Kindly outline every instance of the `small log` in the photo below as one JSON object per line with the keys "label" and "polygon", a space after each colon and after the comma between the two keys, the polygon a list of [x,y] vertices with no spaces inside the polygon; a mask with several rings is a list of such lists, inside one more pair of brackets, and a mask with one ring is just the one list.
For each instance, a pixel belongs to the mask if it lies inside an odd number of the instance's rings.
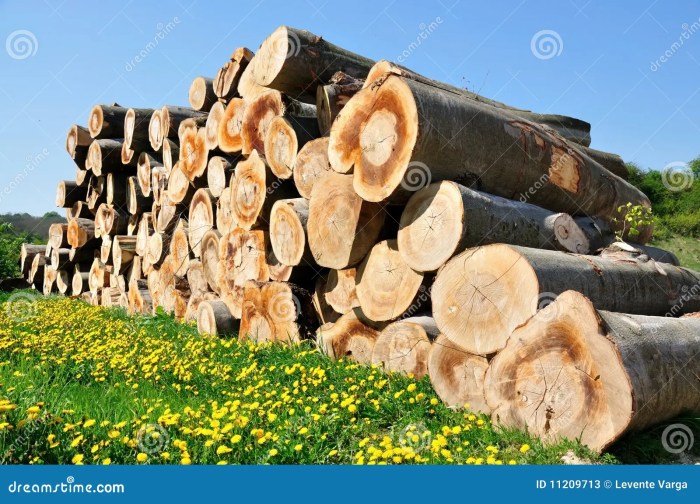
{"label": "small log", "polygon": [[[37,253],[32,260],[30,270],[27,278],[29,282],[34,284],[37,289],[40,281],[41,281],[43,287],[44,271],[46,266],[47,260],[45,252]],[[50,261],[50,255],[49,258]]]}
{"label": "small log", "polygon": [[90,292],[97,294],[100,289],[109,285],[110,273],[100,261],[99,258],[95,258],[90,268],[89,272],[88,285]]}
{"label": "small log", "polygon": [[128,109],[115,104],[110,105],[95,105],[91,110],[88,120],[88,128],[90,135],[93,139],[124,138],[124,125],[125,119]]}
{"label": "small log", "polygon": [[255,80],[258,85],[278,90],[292,97],[314,103],[316,87],[330,81],[337,69],[355,78],[364,77],[375,62],[336,46],[320,37],[307,31],[284,26],[280,26],[262,43],[255,57],[251,63]]}
{"label": "small log", "polygon": [[321,275],[316,279],[312,300],[317,317],[322,326],[328,324],[336,322],[340,318],[342,314],[336,311],[327,303],[324,294],[324,290],[327,282],[327,278],[325,275]]}
{"label": "small log", "polygon": [[218,71],[213,85],[216,96],[225,100],[229,100],[235,97],[239,81],[243,72],[246,68],[253,57],[253,52],[246,48],[242,47],[236,49],[232,55],[230,61],[226,62],[222,68]]}
{"label": "small log", "polygon": [[484,381],[489,362],[485,357],[473,354],[455,344],[443,335],[439,335],[432,345],[428,358],[428,371],[431,383],[439,397],[448,407],[457,408],[466,408],[476,412],[491,414],[491,409],[487,403],[484,393]]}
{"label": "small log", "polygon": [[311,301],[311,294],[305,289],[291,283],[283,282],[264,282],[248,281],[244,288],[242,311],[239,334],[239,339],[248,339],[260,342],[271,341],[289,343],[296,343],[313,335],[317,327],[316,320]]}
{"label": "small log", "polygon": [[175,164],[180,158],[180,148],[179,144],[170,139],[165,139],[162,146],[162,163],[165,170],[168,175],[170,174]]}
{"label": "small log", "polygon": [[358,308],[360,304],[356,291],[356,284],[357,268],[347,268],[342,270],[331,269],[328,274],[327,280],[323,286],[322,295],[326,303],[334,310],[338,313],[343,314],[350,311],[354,308]]}
{"label": "small log", "polygon": [[267,129],[263,143],[265,159],[273,174],[281,179],[291,178],[296,165],[296,159],[300,148],[311,140],[320,137],[316,118],[300,118],[279,116],[272,119]]}
{"label": "small log", "polygon": [[78,296],[84,292],[88,290],[89,276],[89,272],[85,272],[81,271],[81,266],[78,264],[74,265],[74,270],[73,275],[71,281],[71,294],[74,296]]}
{"label": "small log", "polygon": [[323,175],[331,171],[330,164],[328,160],[328,147],[329,141],[328,137],[324,137],[309,141],[299,151],[296,158],[296,163],[293,172],[294,183],[301,196],[305,198],[309,199],[315,182]]}
{"label": "small log", "polygon": [[136,176],[143,195],[147,197],[151,196],[152,190],[152,169],[163,166],[154,157],[149,154],[144,152],[139,155],[138,160]]}
{"label": "small log", "polygon": [[247,231],[237,227],[231,232],[222,236],[219,243],[219,263],[217,283],[219,287],[221,299],[225,302],[234,316],[240,319],[243,300],[243,290],[247,280],[267,281],[270,276],[266,259],[267,238],[265,232],[258,230]]}
{"label": "small log", "polygon": [[431,341],[438,336],[438,331],[434,321],[430,316],[422,315],[401,320],[387,325],[381,332],[372,351],[372,364],[377,365],[386,372],[400,372],[413,375],[417,381],[428,373],[428,358],[431,348]]}
{"label": "small log", "polygon": [[317,340],[320,348],[333,360],[347,359],[362,364],[371,364],[373,350],[380,333],[377,329],[370,326],[354,310],[342,316],[334,323],[326,324],[317,331]]}
{"label": "small log", "polygon": [[147,314],[152,312],[153,308],[152,299],[145,280],[140,280],[130,283],[128,291],[128,314]]}
{"label": "small log", "polygon": [[71,266],[70,253],[70,248],[55,248],[51,250],[50,263],[52,269],[57,270],[64,269]]}
{"label": "small log", "polygon": [[468,247],[493,243],[509,243],[528,247],[559,250],[587,255],[590,251],[589,240],[569,214],[557,214],[528,203],[510,200],[473,190],[450,181],[442,181],[419,190],[410,198],[401,216],[398,234],[398,246],[402,256],[409,266],[418,271],[435,271],[452,256]]}
{"label": "small log", "polygon": [[109,235],[126,234],[129,222],[129,216],[119,208],[104,203],[99,206],[95,216],[95,237],[100,237],[104,235]]}
{"label": "small log", "polygon": [[174,269],[174,274],[179,277],[185,277],[190,267],[190,247],[188,243],[188,223],[184,219],[180,219],[177,224],[171,238],[169,252],[173,259]]}
{"label": "small log", "polygon": [[76,202],[85,200],[87,196],[87,187],[82,187],[71,181],[62,181],[58,183],[55,202],[56,206],[62,208],[71,208]]}
{"label": "small log", "polygon": [[136,236],[137,238],[135,248],[136,253],[140,256],[146,255],[148,239],[154,231],[153,226],[152,216],[150,212],[144,212],[141,216]]}
{"label": "small log", "polygon": [[301,198],[282,199],[275,202],[270,213],[270,242],[276,258],[284,265],[296,266],[303,262],[311,264],[312,260],[306,237],[306,233],[309,210],[308,200]]}
{"label": "small log", "polygon": [[152,206],[152,199],[144,194],[136,176],[130,176],[127,181],[126,206],[129,213],[134,216],[137,216],[147,210]]}
{"label": "small log", "polygon": [[156,151],[160,150],[165,139],[168,138],[178,138],[178,130],[181,123],[188,119],[193,119],[197,122],[198,126],[203,126],[206,121],[206,112],[197,111],[187,107],[165,106],[154,112],[149,123],[149,140],[152,148]]}
{"label": "small log", "polygon": [[219,126],[225,114],[226,106],[223,102],[217,101],[212,107],[207,118],[205,126],[205,136],[207,149],[210,151],[217,149],[219,146],[218,134]]}
{"label": "small log", "polygon": [[134,281],[143,279],[142,262],[142,257],[138,255],[135,255],[132,260],[132,262],[126,273],[125,278],[127,288]]}
{"label": "small log", "polygon": [[86,201],[79,201],[74,204],[71,209],[66,209],[66,217],[67,221],[77,218],[94,219],[94,213],[90,210]]}
{"label": "small log", "polygon": [[76,163],[79,169],[84,169],[89,146],[92,142],[92,138],[87,128],[74,124],[69,129],[66,138],[66,149],[70,156]]}
{"label": "small log", "polygon": [[[201,260],[197,259],[188,260],[188,267],[186,271],[186,280],[193,295],[198,294],[202,294],[206,292],[210,292]],[[174,258],[176,266],[178,263],[176,258]]]}
{"label": "small log", "polygon": [[54,223],[49,227],[48,236],[48,244],[53,248],[65,248],[69,246],[69,243],[67,237],[68,224],[64,223]]}
{"label": "small log", "polygon": [[128,179],[131,178],[124,174],[108,173],[106,179],[106,203],[110,205],[116,205],[121,206],[126,204],[128,189]]}
{"label": "small log", "polygon": [[145,257],[148,263],[156,267],[160,266],[163,262],[168,254],[171,236],[155,232],[149,238]]}
{"label": "small log", "polygon": [[215,226],[215,207],[216,200],[208,189],[198,189],[192,199],[189,208],[189,243],[194,257],[199,258],[201,255],[201,243],[203,235]]}
{"label": "small log", "polygon": [[[75,182],[78,186],[87,188],[89,180],[89,171],[78,166],[76,168]],[[87,151],[86,154],[87,157]]]}
{"label": "small log", "polygon": [[700,319],[630,315],[596,310],[591,302],[578,292],[566,291],[514,333],[507,345],[492,361],[485,379],[486,400],[493,409],[493,420],[502,426],[524,429],[548,443],[562,439],[577,439],[594,451],[602,451],[626,432],[639,431],[673,418],[685,412],[700,411],[700,393],[695,385],[700,375],[700,361],[697,357],[697,349],[700,344]]}
{"label": "small log", "polygon": [[225,303],[217,298],[212,300],[202,301],[199,305],[197,313],[197,328],[199,333],[215,336],[234,335],[238,332],[239,326],[239,321],[233,316]]}
{"label": "small log", "polygon": [[124,142],[128,148],[132,149],[132,144],[135,140],[142,143],[149,141],[149,125],[154,109],[145,109],[129,108],[126,113],[124,119]]}
{"label": "small log", "polygon": [[23,276],[28,278],[35,256],[45,254],[46,245],[37,245],[26,243],[22,243],[20,250],[20,271]]}
{"label": "small log", "polygon": [[117,172],[130,174],[131,170],[128,168],[135,168],[137,164],[135,158],[130,158],[123,161],[122,152],[124,143],[120,140],[106,139],[93,140],[89,148],[86,164],[87,169],[92,171],[95,176],[99,176],[108,173]]}
{"label": "small log", "polygon": [[197,128],[193,126],[184,127],[180,141],[179,164],[181,170],[187,177],[191,181],[203,175],[206,169],[208,160],[208,151],[206,139],[206,132],[205,128]]}
{"label": "small log", "polygon": [[206,173],[207,173],[207,185],[213,197],[218,198],[221,194],[234,172],[235,166],[241,159],[233,157],[228,158],[219,156],[212,156],[208,162]]}
{"label": "small log", "polygon": [[218,122],[217,138],[217,142],[219,149],[226,153],[240,153],[243,147],[242,133],[244,117],[247,105],[245,101],[238,98],[233,98],[228,104]]}
{"label": "small log", "polygon": [[203,272],[205,278],[208,285],[211,290],[218,294],[220,293],[218,282],[219,272],[219,245],[221,234],[217,229],[210,229],[201,237],[200,255]]}
{"label": "small log", "polygon": [[44,273],[43,280],[43,295],[47,296],[58,291],[56,284],[56,280],[58,273],[57,271],[49,267],[45,267],[43,273]]}
{"label": "small log", "polygon": [[470,352],[481,355],[489,355],[503,348],[512,332],[565,290],[574,289],[589,297],[597,307],[618,312],[677,316],[684,313],[700,310],[700,294],[697,287],[700,282],[700,273],[666,264],[650,261],[644,262],[628,259],[616,260],[498,244],[467,250],[453,258],[441,268],[432,289],[433,315],[442,333],[452,341]]}
{"label": "small log", "polygon": [[330,172],[314,184],[309,204],[309,216],[307,226],[307,235],[310,248],[316,262],[322,266],[337,269],[342,269],[356,264],[361,261],[375,243],[384,225],[385,213],[380,204],[365,202],[357,195],[352,186],[352,176]]}
{"label": "small log", "polygon": [[79,248],[84,246],[95,239],[95,224],[94,220],[81,218],[74,218],[69,221],[67,229],[67,244],[74,248]]}
{"label": "small log", "polygon": [[115,275],[119,275],[125,272],[127,268],[132,262],[136,254],[136,236],[119,235],[114,237],[112,245],[112,258]]}
{"label": "small log", "polygon": [[237,227],[237,223],[233,216],[231,197],[231,187],[226,187],[222,192],[216,203],[216,228],[223,234],[233,231],[233,229]]}
{"label": "small log", "polygon": [[106,266],[113,266],[112,249],[112,237],[108,235],[103,235],[99,251],[99,257],[102,264]]}
{"label": "small log", "polygon": [[349,100],[353,96],[363,88],[364,81],[349,76],[341,72],[336,72],[331,78],[330,83],[318,86],[316,92],[316,97],[317,117],[320,133],[325,136],[329,134],[332,123]]}
{"label": "small log", "polygon": [[153,204],[159,207],[163,205],[163,201],[166,194],[168,178],[165,168],[160,166],[151,168],[151,193],[153,200]]}
{"label": "small log", "polygon": [[214,91],[212,79],[199,76],[193,80],[190,86],[188,96],[190,105],[194,110],[208,112],[217,101],[218,97]]}
{"label": "small log", "polygon": [[197,186],[203,186],[203,184],[198,181],[202,179],[197,179],[197,185],[190,181],[180,168],[180,162],[178,161],[171,172],[167,182],[167,194],[171,202],[189,205],[198,188]]}

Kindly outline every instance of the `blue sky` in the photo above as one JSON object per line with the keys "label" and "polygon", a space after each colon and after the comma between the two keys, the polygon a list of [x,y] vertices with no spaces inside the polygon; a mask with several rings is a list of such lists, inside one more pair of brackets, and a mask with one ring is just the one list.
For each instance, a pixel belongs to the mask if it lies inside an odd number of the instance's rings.
{"label": "blue sky", "polygon": [[[123,106],[152,107],[168,104],[187,105],[187,89],[197,75],[213,76],[236,46],[255,48],[280,23],[308,29],[332,42],[371,58],[395,60],[418,72],[522,108],[575,116],[592,123],[592,147],[621,154],[625,160],[659,169],[672,162],[688,161],[700,155],[700,3],[693,1],[626,0],[613,2],[600,0],[383,1],[338,2],[319,0],[197,1],[86,1],[20,0],[0,2],[0,102],[3,111],[0,126],[0,213],[26,211],[37,215],[53,209],[56,182],[74,177],[74,167],[64,148],[65,134],[71,123],[84,124],[92,104],[118,102]],[[158,45],[137,64],[132,60],[158,37]]]}

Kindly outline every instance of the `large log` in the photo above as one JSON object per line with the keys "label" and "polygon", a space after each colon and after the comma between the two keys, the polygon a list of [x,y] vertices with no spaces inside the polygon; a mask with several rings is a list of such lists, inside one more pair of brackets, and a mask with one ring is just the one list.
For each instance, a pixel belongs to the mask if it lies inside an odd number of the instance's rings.
{"label": "large log", "polygon": [[199,305],[197,315],[197,327],[200,334],[208,334],[214,336],[235,335],[238,331],[240,325],[238,320],[232,316],[230,311],[225,303],[217,298],[212,300],[202,301]]}
{"label": "large log", "polygon": [[353,77],[364,77],[373,65],[373,61],[341,48],[307,31],[284,26],[280,26],[263,42],[251,63],[255,80],[258,85],[276,89],[292,97],[305,100],[311,103],[315,102],[316,87],[329,82],[336,71],[341,71]]}
{"label": "large log", "polygon": [[291,283],[283,282],[264,282],[248,281],[244,288],[239,338],[263,342],[271,341],[289,343],[295,343],[312,336],[318,326],[312,305],[311,294],[305,289]]}
{"label": "large log", "polygon": [[314,185],[319,178],[331,170],[330,164],[328,160],[328,145],[329,141],[328,136],[310,141],[299,150],[296,159],[296,164],[293,171],[293,176],[295,185],[300,195],[305,198],[309,199]]}
{"label": "large log", "polygon": [[390,324],[382,330],[374,346],[372,354],[372,363],[387,372],[401,372],[413,375],[417,381],[428,373],[428,358],[431,348],[431,340],[438,336],[438,330],[433,319],[426,315],[407,318]]}
{"label": "large log", "polygon": [[399,251],[408,265],[417,271],[435,271],[452,256],[468,247],[493,243],[509,243],[528,247],[559,250],[588,255],[590,249],[587,237],[570,215],[561,213],[555,213],[530,204],[506,199],[470,189],[451,181],[443,181],[428,186],[415,193],[409,200],[401,216],[398,238]]}
{"label": "large log", "polygon": [[272,119],[268,127],[264,140],[264,153],[266,161],[273,174],[281,179],[287,179],[291,177],[295,168],[297,155],[300,148],[311,140],[318,138],[320,135],[316,118],[300,118],[279,116]]}
{"label": "large log", "polygon": [[276,201],[272,207],[270,216],[269,239],[276,258],[284,265],[293,266],[299,265],[303,260],[310,264],[312,260],[306,237],[306,233],[309,210],[308,200],[301,198],[285,199]]}
{"label": "large log", "polygon": [[492,361],[485,379],[486,400],[493,409],[493,420],[502,425],[524,429],[548,442],[564,438],[577,439],[597,452],[605,449],[625,432],[644,429],[687,412],[700,412],[700,392],[696,384],[700,375],[700,360],[696,357],[700,342],[700,320],[691,318],[678,319],[616,313],[596,310],[591,302],[578,292],[567,291],[513,333],[507,345]]}
{"label": "large log", "polygon": [[333,360],[345,359],[355,361],[361,364],[371,364],[373,350],[380,333],[379,329],[370,325],[356,309],[342,316],[333,323],[326,324],[318,329],[316,337],[320,348]]}
{"label": "large log", "polygon": [[597,308],[627,313],[674,316],[700,310],[700,273],[666,264],[651,261],[615,260],[592,256],[578,255],[499,244],[495,244],[467,250],[451,259],[439,272],[432,289],[433,315],[442,333],[455,343],[472,353],[488,355],[502,349],[513,330],[525,322],[558,294],[570,289],[574,289],[588,296]]}
{"label": "large log", "polygon": [[356,264],[361,261],[375,243],[384,225],[386,212],[380,205],[362,200],[353,189],[351,176],[330,172],[314,184],[309,205],[309,216],[307,224],[307,235],[310,248],[316,262],[322,266],[337,269],[342,269]]}
{"label": "large log", "polygon": [[267,238],[265,232],[258,230],[247,231],[237,227],[231,232],[221,236],[219,244],[219,262],[217,283],[219,287],[221,299],[225,302],[234,316],[240,319],[243,300],[243,290],[247,280],[267,281],[269,277],[269,271],[266,258]]}
{"label": "large log", "polygon": [[[350,100],[332,127],[328,156],[333,167],[342,171],[354,167],[354,188],[361,197],[369,201],[406,200],[411,193],[416,172],[434,181],[453,180],[475,184],[478,189],[507,198],[524,200],[555,211],[572,214],[598,216],[609,220],[620,215],[618,208],[627,204],[650,206],[648,198],[640,191],[576,150],[565,140],[547,128],[523,120],[512,114],[412,80],[387,73],[383,78],[360,92]],[[646,227],[637,238],[642,244],[651,237],[651,227]]]}
{"label": "large log", "polygon": [[109,138],[124,138],[124,122],[128,109],[115,104],[110,105],[95,105],[91,110],[88,120],[88,128],[90,135],[93,139],[98,138],[102,139]]}
{"label": "large log", "polygon": [[439,335],[432,345],[428,358],[428,372],[432,386],[442,401],[449,407],[464,408],[488,414],[492,411],[486,401],[484,390],[484,381],[489,362],[485,357],[473,354],[451,341],[443,335]]}

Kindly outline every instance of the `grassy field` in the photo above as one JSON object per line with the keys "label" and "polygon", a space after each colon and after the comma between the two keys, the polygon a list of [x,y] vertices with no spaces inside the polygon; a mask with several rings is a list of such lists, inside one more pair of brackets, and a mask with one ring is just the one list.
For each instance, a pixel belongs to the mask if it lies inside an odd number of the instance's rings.
{"label": "grassy field", "polygon": [[0,463],[61,464],[219,464],[234,463],[257,464],[530,464],[561,463],[565,454],[594,463],[671,461],[659,443],[660,432],[647,433],[642,446],[636,436],[619,444],[613,452],[599,457],[572,440],[546,447],[523,433],[495,429],[486,418],[465,409],[449,410],[437,399],[427,378],[418,381],[398,374],[387,375],[372,367],[328,360],[309,342],[296,347],[240,343],[236,340],[200,337],[193,326],[175,323],[169,316],[127,317],[122,310],[97,308],[67,298],[41,298],[29,293],[14,294],[9,304],[5,295],[0,298]]}
{"label": "grassy field", "polygon": [[700,239],[691,237],[686,237],[678,235],[673,235],[666,239],[652,242],[652,245],[666,249],[675,253],[679,259],[682,266],[698,271],[700,271]]}

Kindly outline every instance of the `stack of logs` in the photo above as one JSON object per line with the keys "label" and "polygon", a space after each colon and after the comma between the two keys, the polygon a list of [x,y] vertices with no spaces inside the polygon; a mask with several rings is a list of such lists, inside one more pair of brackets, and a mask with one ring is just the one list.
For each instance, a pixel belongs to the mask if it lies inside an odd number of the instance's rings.
{"label": "stack of logs", "polygon": [[196,77],[189,91],[190,107],[128,108],[115,104],[94,106],[85,127],[73,125],[65,144],[77,167],[75,181],[60,182],[55,203],[67,211],[67,224],[52,225],[47,246],[24,245],[20,266],[30,282],[47,294],[57,291],[95,304],[124,306],[132,313],[151,313],[158,307],[182,320],[195,321],[203,334],[235,334],[261,341],[295,342],[313,336],[331,357],[351,359],[422,377],[427,374],[445,404],[491,413],[497,423],[526,429],[544,438],[577,437],[594,449],[603,449],[628,429],[645,427],[686,410],[700,410],[699,386],[700,318],[676,318],[700,309],[700,274],[680,267],[673,254],[642,245],[651,238],[651,226],[626,227],[625,205],[649,207],[649,200],[625,180],[627,171],[619,156],[590,149],[590,125],[578,119],[520,110],[422,76],[386,61],[373,61],[340,48],[309,32],[281,26],[254,53],[239,47],[213,78]]}

